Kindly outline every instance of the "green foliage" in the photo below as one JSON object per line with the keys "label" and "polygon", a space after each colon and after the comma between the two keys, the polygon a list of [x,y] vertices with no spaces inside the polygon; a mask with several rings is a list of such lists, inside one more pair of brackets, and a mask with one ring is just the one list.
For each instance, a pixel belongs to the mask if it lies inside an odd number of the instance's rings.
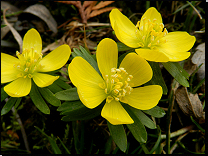
{"label": "green foliage", "polygon": [[164,63],[164,62],[162,63],[165,68],[176,80],[178,82],[182,85],[186,87],[189,87],[189,84],[187,80],[188,79],[190,75],[184,70],[178,62],[168,62]]}
{"label": "green foliage", "polygon": [[148,61],[148,62],[150,65],[153,71],[153,75],[152,79],[146,84],[160,85],[161,86],[163,90],[163,94],[167,95],[168,91],[167,87],[165,83],[162,75],[161,70],[158,63],[156,62],[152,62]]}
{"label": "green foliage", "polygon": [[73,88],[67,89],[56,93],[55,95],[56,97],[57,98],[61,100],[71,101],[78,100],[79,100],[79,97],[77,92],[77,88],[75,87]]}
{"label": "green foliage", "polygon": [[18,98],[14,97],[10,97],[9,99],[4,106],[1,111],[1,115],[4,115],[10,111],[16,102]]}
{"label": "green foliage", "polygon": [[108,127],[111,135],[113,139],[116,144],[120,149],[121,151],[125,152],[127,148],[127,139],[125,131],[123,125],[113,125],[107,121]]}
{"label": "green foliage", "polygon": [[33,81],[32,86],[29,96],[30,95],[31,98],[36,107],[43,113],[46,114],[50,114],[50,110],[49,108],[42,97],[38,89],[38,88],[34,82]]}

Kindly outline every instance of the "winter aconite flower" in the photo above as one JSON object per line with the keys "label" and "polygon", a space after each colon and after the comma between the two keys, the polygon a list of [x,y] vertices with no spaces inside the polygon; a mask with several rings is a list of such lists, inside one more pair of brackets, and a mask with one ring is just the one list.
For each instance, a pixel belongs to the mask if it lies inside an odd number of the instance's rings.
{"label": "winter aconite flower", "polygon": [[31,78],[35,82],[38,87],[45,87],[50,85],[60,77],[58,76],[54,76],[40,72],[46,72],[53,71],[60,68],[65,65],[65,64],[69,58],[71,51],[68,45],[64,45],[60,46],[54,50],[46,56],[42,58],[42,41],[40,36],[38,32],[34,29],[30,29],[25,35],[23,39],[23,52],[20,54],[17,50],[16,54],[17,58],[7,54],[1,52],[1,83],[12,82],[4,87],[5,92],[9,95],[13,97],[20,97],[25,96],[29,94],[31,89]]}
{"label": "winter aconite flower", "polygon": [[186,52],[192,48],[196,40],[194,36],[190,36],[187,32],[180,32],[180,31],[168,33],[167,29],[164,26],[161,15],[153,6],[144,13],[141,19],[136,26],[125,16],[117,9],[113,9],[110,13],[110,21],[113,28],[118,39],[129,47],[136,48],[136,53],[142,57],[149,61],[160,62],[166,62],[170,61],[174,62],[184,60],[190,56],[190,52]]}
{"label": "winter aconite flower", "polygon": [[69,76],[72,82],[77,88],[78,94],[80,99],[85,106],[89,108],[94,108],[103,102],[102,101],[106,99],[106,102],[101,112],[101,116],[107,119],[110,123],[115,125],[120,124],[130,124],[134,122],[127,112],[122,106],[120,102],[125,103],[135,108],[143,110],[147,110],[152,108],[152,107],[156,106],[162,95],[162,88],[158,85],[153,85],[135,88],[149,81],[152,77],[152,70],[148,62],[135,53],[131,53],[127,54],[117,69],[118,55],[118,51],[116,42],[108,38],[106,38],[101,41],[97,47],[96,57],[99,69],[102,75],[102,78],[95,69],[85,60],[81,57],[78,56],[73,59],[68,68]]}

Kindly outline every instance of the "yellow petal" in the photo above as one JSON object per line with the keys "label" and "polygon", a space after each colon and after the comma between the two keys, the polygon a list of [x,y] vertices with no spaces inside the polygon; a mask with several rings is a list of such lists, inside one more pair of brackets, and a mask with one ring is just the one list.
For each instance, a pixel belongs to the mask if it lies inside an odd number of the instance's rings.
{"label": "yellow petal", "polygon": [[31,49],[33,47],[37,52],[38,53],[40,54],[42,50],[42,40],[39,33],[38,32],[38,31],[33,28],[29,30],[28,30],[23,39],[23,50],[26,49]]}
{"label": "yellow petal", "polygon": [[158,48],[167,49],[167,54],[169,50],[170,51],[185,52],[189,50],[193,47],[196,40],[196,38],[195,37],[190,35],[186,32],[171,32],[167,34],[164,38],[164,41],[166,38],[167,42],[164,44],[160,44],[162,45]]}
{"label": "yellow petal", "polygon": [[3,53],[1,53],[1,83],[4,83],[12,81],[16,79],[17,79],[17,74],[18,76],[19,72],[15,67],[14,69],[14,64],[19,63],[19,59],[16,58],[10,55]]}
{"label": "yellow petal", "polygon": [[102,40],[101,40],[97,47],[96,56],[99,69],[103,77],[105,77],[105,75],[110,75],[111,73],[111,68],[117,68],[118,52],[118,50],[116,42],[111,39],[107,38],[106,38]]}
{"label": "yellow petal", "polygon": [[136,53],[145,59],[149,61],[158,62],[168,62],[169,60],[169,56],[168,58],[167,54],[157,50],[144,49],[140,48],[141,49],[135,49]]}
{"label": "yellow petal", "polygon": [[169,61],[173,61],[173,62],[177,61],[181,61],[186,59],[190,56],[190,52],[186,52],[192,48],[196,40],[195,37],[190,35],[186,32],[170,32],[163,38],[167,40],[168,41],[164,44],[161,44],[158,48],[158,50],[162,52],[168,57],[169,57]]}
{"label": "yellow petal", "polygon": [[15,80],[9,84],[4,87],[5,92],[10,96],[13,97],[22,97],[28,95],[31,89],[31,79],[29,78],[21,78],[23,77],[19,78]]}
{"label": "yellow petal", "polygon": [[97,106],[105,99],[107,95],[105,94],[104,89],[100,88],[99,85],[100,84],[104,83],[104,81],[102,78],[92,66],[85,60],[82,57],[76,56],[69,65],[68,67],[68,71],[70,79],[72,82],[77,88],[80,99],[85,106],[89,108],[93,108]]}
{"label": "yellow petal", "polygon": [[124,15],[117,9],[112,9],[112,10],[109,15],[112,28],[113,28],[118,39],[125,44],[130,47],[136,48],[137,46],[138,48],[138,40],[136,36],[136,33],[137,29],[133,23]]}
{"label": "yellow petal", "polygon": [[158,24],[162,23],[162,18],[160,13],[153,7],[152,7],[148,9],[143,15],[140,22],[140,26],[143,26],[145,21],[145,23],[146,23],[148,19],[152,22],[153,22],[153,19],[156,19],[155,23],[159,23]]}
{"label": "yellow petal", "polygon": [[38,71],[42,72],[46,72],[53,71],[62,67],[65,65],[69,58],[71,53],[71,50],[69,46],[65,44],[66,45],[62,45],[57,48],[45,56],[40,62],[41,65],[43,65],[43,68],[42,68]]}
{"label": "yellow petal", "polygon": [[134,24],[124,15],[117,9],[112,9],[109,15],[112,28],[114,29],[114,26],[115,22],[117,23],[120,28],[124,30],[128,33],[134,33],[136,29]]}
{"label": "yellow petal", "polygon": [[38,73],[34,73],[33,75],[33,79],[37,86],[40,87],[46,87],[50,85],[56,80],[60,77],[58,76],[52,76],[48,74]]}
{"label": "yellow petal", "polygon": [[128,33],[128,31],[127,31],[121,27],[115,22],[115,27],[114,29],[116,36],[121,42],[130,47],[135,48],[139,47],[139,42],[141,41],[137,38],[136,33],[137,29],[136,31],[137,28],[135,26],[135,28],[134,32]]}
{"label": "yellow petal", "polygon": [[120,102],[114,100],[109,103],[106,103],[103,108],[101,112],[101,116],[106,119],[112,124],[114,125],[125,124],[130,124],[134,123],[134,122],[127,112],[126,111],[122,106],[120,103]]}
{"label": "yellow petal", "polygon": [[134,88],[130,95],[127,95],[125,96],[128,101],[128,104],[133,107],[142,110],[147,110],[152,108],[157,105],[162,96],[162,87],[158,85],[150,85],[148,86],[141,87],[137,88]]}
{"label": "yellow petal", "polygon": [[99,88],[96,88],[90,87],[87,85],[81,85],[83,86],[78,86],[77,89],[79,97],[82,103],[87,107],[91,109],[97,107],[100,103],[101,105],[102,101],[106,98],[106,95],[103,89]]}
{"label": "yellow petal", "polygon": [[120,67],[122,67],[126,70],[128,74],[133,76],[132,80],[131,78],[131,83],[135,84],[134,85],[130,87],[134,87],[139,86],[151,80],[153,72],[152,71],[151,67],[147,61],[135,53],[130,53],[125,56],[125,57],[122,61],[120,65]]}

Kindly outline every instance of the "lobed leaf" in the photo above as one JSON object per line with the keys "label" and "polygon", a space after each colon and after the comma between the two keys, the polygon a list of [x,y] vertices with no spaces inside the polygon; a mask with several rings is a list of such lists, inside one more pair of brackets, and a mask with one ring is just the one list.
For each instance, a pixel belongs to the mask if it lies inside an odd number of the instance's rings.
{"label": "lobed leaf", "polygon": [[57,98],[60,100],[64,100],[69,101],[79,100],[79,97],[77,92],[77,88],[75,87],[73,88],[67,89],[56,93],[55,96]]}
{"label": "lobed leaf", "polygon": [[186,80],[189,78],[189,74],[182,68],[178,62],[164,62],[162,63],[165,68],[176,80],[178,82],[182,85],[186,87],[189,87],[189,82]]}
{"label": "lobed leaf", "polygon": [[1,111],[1,116],[6,114],[10,111],[17,100],[19,98],[15,97],[10,97],[9,99],[4,106]]}
{"label": "lobed leaf", "polygon": [[150,79],[150,83],[155,85],[159,85],[161,86],[163,90],[163,94],[167,95],[168,89],[163,78],[160,67],[159,66],[158,62],[152,62],[148,61],[148,62],[150,65],[153,71],[153,76],[151,80]]}
{"label": "lobed leaf", "polygon": [[144,113],[145,111],[145,113],[157,118],[161,118],[162,117],[166,114],[164,110],[158,106],[156,106],[148,110],[143,110]]}
{"label": "lobed leaf", "polygon": [[44,87],[45,88],[38,88],[38,90],[39,90],[41,94],[47,102],[54,106],[60,106],[61,105],[61,101],[55,97],[55,96],[49,89]]}
{"label": "lobed leaf", "polygon": [[156,129],[156,124],[147,116],[140,110],[132,107],[130,107],[131,111],[138,117],[136,118],[139,118],[142,123],[142,124],[151,129]]}
{"label": "lobed leaf", "polygon": [[133,124],[127,124],[127,126],[136,140],[141,143],[146,143],[147,139],[147,133],[145,128],[143,124],[140,119],[136,116],[132,110],[129,105],[123,104],[122,105],[126,110],[129,114],[130,115],[134,122]]}
{"label": "lobed leaf", "polygon": [[50,110],[49,108],[43,99],[35,83],[33,81],[32,85],[31,90],[29,94],[32,100],[35,105],[42,113],[46,114],[50,114]]}
{"label": "lobed leaf", "polygon": [[114,141],[121,151],[125,152],[127,148],[127,139],[125,131],[123,125],[113,125],[107,121],[108,127],[111,135]]}

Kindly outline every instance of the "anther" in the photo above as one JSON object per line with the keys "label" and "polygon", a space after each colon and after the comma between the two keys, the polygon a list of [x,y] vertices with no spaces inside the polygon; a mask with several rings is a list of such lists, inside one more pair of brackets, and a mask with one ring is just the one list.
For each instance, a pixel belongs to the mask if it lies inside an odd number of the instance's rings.
{"label": "anther", "polygon": [[148,47],[151,47],[151,43],[150,44],[149,42]]}
{"label": "anther", "polygon": [[151,36],[151,41],[154,41],[154,36]]}
{"label": "anther", "polygon": [[143,36],[142,38],[143,42],[145,40],[145,36]]}
{"label": "anther", "polygon": [[119,98],[116,97],[115,100],[118,101],[119,101]]}
{"label": "anther", "polygon": [[27,71],[30,69],[26,68],[24,70],[25,72],[29,72]]}
{"label": "anther", "polygon": [[114,73],[116,72],[116,68],[111,68],[111,72]]}

